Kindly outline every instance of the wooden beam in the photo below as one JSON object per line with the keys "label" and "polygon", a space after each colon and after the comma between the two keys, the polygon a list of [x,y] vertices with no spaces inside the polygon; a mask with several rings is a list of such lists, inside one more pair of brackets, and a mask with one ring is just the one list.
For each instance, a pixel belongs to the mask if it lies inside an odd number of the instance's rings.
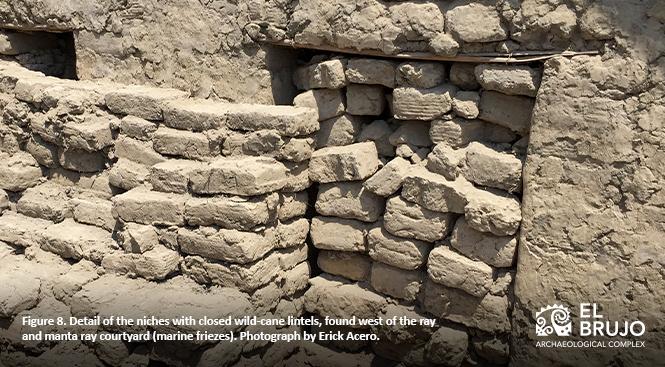
{"label": "wooden beam", "polygon": [[345,49],[324,45],[313,45],[301,44],[289,41],[264,41],[264,43],[297,49],[308,49],[345,54],[369,56],[410,60],[440,61],[457,62],[482,63],[528,63],[538,61],[543,61],[557,56],[570,57],[582,55],[598,55],[600,51],[521,51],[507,54],[503,53],[483,53],[461,54],[454,56],[441,56],[423,52],[407,52],[395,54],[386,54],[380,51],[372,50],[365,50]]}

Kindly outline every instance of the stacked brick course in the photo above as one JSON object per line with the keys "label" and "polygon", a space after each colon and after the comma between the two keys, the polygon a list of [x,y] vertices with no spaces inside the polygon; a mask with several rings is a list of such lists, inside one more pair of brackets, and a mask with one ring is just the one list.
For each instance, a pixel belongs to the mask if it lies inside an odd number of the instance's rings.
{"label": "stacked brick course", "polygon": [[311,280],[305,303],[306,310],[321,317],[344,318],[354,315],[407,315],[439,318],[438,328],[425,328],[400,334],[385,326],[374,331],[386,337],[377,342],[328,344],[330,348],[354,352],[359,361],[373,354],[408,365],[460,365],[465,361],[507,363],[514,267],[521,215],[522,168],[528,137],[530,116],[540,79],[540,69],[528,66],[510,66],[404,62],[365,58],[317,57],[294,74],[295,84],[305,91],[294,99],[294,105],[317,108],[321,127],[317,140],[319,145],[310,162],[310,179],[319,184],[311,230],[312,244],[319,250],[317,264],[324,273]]}

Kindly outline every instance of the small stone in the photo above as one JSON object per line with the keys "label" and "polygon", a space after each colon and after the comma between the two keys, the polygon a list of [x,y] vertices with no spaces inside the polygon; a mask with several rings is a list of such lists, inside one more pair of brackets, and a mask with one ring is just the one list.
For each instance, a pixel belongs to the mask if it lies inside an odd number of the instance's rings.
{"label": "small stone", "polygon": [[349,145],[354,143],[359,133],[362,126],[362,118],[346,114],[323,121],[321,121],[319,130],[316,135],[317,139],[317,148],[322,148],[324,147]]}
{"label": "small stone", "polygon": [[305,216],[308,208],[309,200],[309,194],[306,190],[301,192],[289,193],[280,193],[280,200],[277,214],[280,221],[285,221],[294,218]]}
{"label": "small stone", "polygon": [[409,202],[398,196],[390,198],[387,202],[386,211],[384,218],[384,225],[387,231],[396,236],[407,238],[412,238],[424,241],[433,242],[440,240],[446,237],[452,228],[454,217],[452,213],[443,213],[431,211],[417,204]]}
{"label": "small stone", "polygon": [[373,59],[350,59],[347,64],[346,76],[350,83],[365,84],[369,84],[382,85],[389,88],[395,88],[395,73],[396,63],[387,60]]}
{"label": "small stone", "polygon": [[517,135],[508,129],[504,127],[478,120],[469,120],[458,118],[451,120],[436,120],[432,122],[430,130],[430,137],[434,144],[445,143],[451,147],[456,148],[463,147],[474,141],[478,141],[496,143],[509,143],[517,139]]}
{"label": "small stone", "polygon": [[38,246],[42,241],[42,237],[43,233],[52,222],[47,220],[25,216],[12,211],[8,211],[0,217],[0,241],[20,247]]}
{"label": "small stone", "polygon": [[[534,99],[521,96],[511,96],[492,91],[486,91],[482,93],[480,103],[480,119],[505,127],[522,135],[528,135],[531,125],[531,116],[534,105]],[[510,109],[505,107],[510,105]]]}
{"label": "small stone", "polygon": [[531,97],[535,97],[540,85],[541,78],[539,70],[527,66],[519,65],[510,65],[512,66],[493,64],[482,64],[475,67],[475,73],[476,77],[483,89],[495,91],[510,95],[523,95]]}
{"label": "small stone", "polygon": [[273,219],[277,204],[277,197],[275,193],[271,195],[251,198],[234,196],[230,197],[219,196],[213,197],[194,197],[187,200],[185,206],[185,218],[188,224],[192,226],[201,226],[214,225],[229,229],[250,230],[258,226],[266,224]]}
{"label": "small stone", "polygon": [[344,96],[341,90],[337,89],[314,89],[302,93],[295,97],[293,103],[294,107],[301,107],[310,108],[316,110],[318,114],[318,121],[324,121],[344,114],[345,110]]}
{"label": "small stone", "polygon": [[88,152],[93,152],[101,150],[113,144],[113,138],[111,128],[111,124],[113,119],[109,116],[101,117],[103,116],[87,116],[82,123],[65,123],[62,130],[63,142],[68,149],[84,150]]}
{"label": "small stone", "polygon": [[346,89],[346,94],[347,106],[346,110],[349,114],[363,116],[377,116],[381,115],[385,108],[386,104],[386,100],[384,90],[382,86],[355,84],[351,84]]}
{"label": "small stone", "polygon": [[358,318],[375,318],[381,311],[386,306],[387,302],[385,298],[371,291],[361,287],[357,284],[351,284],[345,283],[333,277],[318,276],[314,278],[310,279],[310,288],[305,294],[305,307],[308,312],[323,316],[338,318],[350,319],[354,316]]}
{"label": "small stone", "polygon": [[400,157],[396,157],[384,166],[372,176],[364,182],[365,188],[378,195],[386,197],[391,195],[401,188],[402,183],[412,166],[410,162]]}
{"label": "small stone", "polygon": [[45,141],[37,134],[33,134],[30,139],[26,143],[25,150],[32,155],[37,162],[41,165],[51,168],[57,167],[59,165],[58,158],[58,147]]}
{"label": "small stone", "polygon": [[472,142],[468,147],[466,151],[466,167],[464,170],[464,174],[467,179],[482,186],[492,187],[512,192],[520,192],[522,187],[522,161],[512,154],[500,152],[480,143]]}
{"label": "small stone", "polygon": [[182,252],[189,254],[198,255],[211,259],[220,260],[240,264],[247,264],[258,260],[274,248],[274,242],[269,238],[261,233],[248,232],[226,229],[216,229],[209,227],[200,227],[193,230],[185,228],[179,228],[177,240]]}
{"label": "small stone", "polygon": [[409,144],[401,144],[396,147],[395,154],[399,157],[400,157],[404,159],[409,159],[414,155],[417,148]]}
{"label": "small stone", "polygon": [[360,221],[331,217],[314,217],[312,220],[310,234],[313,243],[316,248],[324,250],[365,252],[367,249],[366,238],[366,234],[368,230],[368,224]]}
{"label": "small stone", "polygon": [[163,280],[170,274],[178,270],[181,258],[178,252],[168,249],[164,246],[160,246],[141,254],[131,253],[113,253],[106,256],[102,261],[102,267],[108,271],[117,273],[138,276],[150,280]]}
{"label": "small stone", "polygon": [[93,226],[77,223],[70,219],[66,219],[60,223],[51,225],[46,230],[43,235],[44,239],[41,245],[42,249],[59,255],[64,258],[79,259],[83,258],[97,263],[101,262],[105,255],[112,251],[113,240],[109,231]]}
{"label": "small stone", "polygon": [[420,89],[409,87],[400,87],[393,90],[393,102],[394,118],[402,120],[432,120],[441,117],[452,109],[452,97],[456,91],[456,87],[446,84],[437,87],[426,89]]}
{"label": "small stone", "polygon": [[73,207],[65,187],[51,182],[48,182],[41,185],[25,190],[16,205],[16,211],[27,216],[49,220],[55,222],[60,222],[66,218],[71,218],[73,215]]}
{"label": "small stone", "polygon": [[314,152],[310,161],[309,174],[311,180],[317,182],[325,183],[332,182],[362,180],[370,176],[375,173],[379,166],[378,155],[375,144],[368,142],[338,147],[329,147],[318,150]]}
{"label": "small stone", "polygon": [[510,358],[509,351],[510,350],[508,342],[499,337],[491,336],[473,337],[473,346],[476,353],[489,362],[499,365],[508,363]]}
{"label": "small stone", "polygon": [[333,89],[338,89],[347,85],[347,80],[345,74],[345,66],[343,61],[339,59],[333,59],[298,68],[294,74],[293,79],[294,83],[298,89],[305,90],[322,88]]}
{"label": "small stone", "polygon": [[433,334],[425,347],[426,354],[426,358],[433,363],[453,367],[457,367],[462,364],[467,354],[468,344],[469,337],[466,332],[442,326]]}
{"label": "small stone", "polygon": [[112,202],[92,195],[82,196],[72,199],[71,203],[73,207],[73,216],[76,221],[81,223],[93,225],[100,227],[109,231],[113,231],[116,225],[116,221],[112,214]]}
{"label": "small stone", "polygon": [[423,273],[418,271],[410,271],[390,266],[376,261],[372,266],[370,282],[373,288],[379,292],[398,299],[402,299],[409,302],[415,301],[422,284]]}
{"label": "small stone", "polygon": [[360,281],[367,279],[369,276],[372,265],[372,261],[369,257],[353,252],[325,251],[320,251],[317,259],[317,263],[320,269],[327,273],[344,277],[351,280]]}
{"label": "small stone", "polygon": [[446,71],[445,64],[441,63],[427,62],[406,62],[398,65],[396,76],[397,85],[399,86],[419,88],[432,88],[444,83],[446,76]]}
{"label": "small stone", "polygon": [[427,269],[429,277],[436,282],[445,286],[459,289],[477,297],[481,297],[488,293],[492,282],[492,268],[483,262],[474,261],[450,250],[447,246],[438,246],[431,251],[427,262]]}
{"label": "small stone", "polygon": [[324,184],[320,185],[315,206],[318,213],[327,216],[336,216],[341,218],[354,219],[366,222],[376,222],[383,212],[385,203],[383,198],[365,189],[361,182],[339,182],[341,183]]}
{"label": "small stone", "polygon": [[450,240],[451,246],[466,256],[474,260],[479,260],[484,262],[491,266],[499,268],[512,266],[517,246],[517,239],[513,236],[505,236],[501,237],[486,233],[477,231],[469,226],[464,218],[459,218],[456,224]]}
{"label": "small stone", "polygon": [[418,240],[402,238],[394,236],[381,227],[376,227],[369,231],[368,236],[369,254],[372,259],[401,269],[410,270],[414,270],[420,268],[425,262],[431,246],[430,244]]}
{"label": "small stone", "polygon": [[468,91],[458,91],[453,99],[453,110],[456,115],[468,119],[474,119],[478,117],[479,113],[479,107],[480,95],[478,92]]}

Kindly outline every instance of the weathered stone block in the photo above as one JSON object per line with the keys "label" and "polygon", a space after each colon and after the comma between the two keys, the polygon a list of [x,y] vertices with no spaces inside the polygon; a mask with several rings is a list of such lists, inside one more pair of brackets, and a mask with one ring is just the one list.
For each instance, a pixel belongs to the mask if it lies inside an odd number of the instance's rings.
{"label": "weathered stone block", "polygon": [[261,197],[249,198],[235,196],[229,197],[193,198],[188,199],[185,206],[185,218],[188,224],[193,226],[208,225],[215,225],[230,229],[246,230],[250,230],[254,227],[268,223],[274,216],[276,209],[278,200],[276,195],[270,195]]}
{"label": "weathered stone block", "polygon": [[407,144],[418,147],[427,147],[433,144],[429,136],[430,122],[412,121],[400,122],[399,127],[389,136],[389,142],[396,147],[402,144]]}
{"label": "weathered stone block", "polygon": [[445,286],[460,289],[474,296],[481,297],[488,293],[492,282],[492,268],[486,264],[482,262],[472,260],[451,250],[446,246],[438,246],[430,252],[427,264],[427,269],[429,277],[436,282]]}
{"label": "weathered stone block", "polygon": [[63,168],[74,171],[85,173],[102,171],[105,169],[107,161],[106,155],[102,152],[90,152],[83,150],[60,148],[58,158],[60,164]]}
{"label": "weathered stone block", "polygon": [[220,145],[218,139],[211,139],[206,134],[168,128],[166,127],[159,127],[155,133],[153,139],[153,144],[155,151],[165,155],[178,156],[193,159],[202,159],[200,158],[220,155]]}
{"label": "weathered stone block", "polygon": [[386,230],[396,236],[407,238],[412,238],[425,241],[432,242],[445,238],[451,230],[454,218],[454,215],[450,213],[442,213],[429,210],[417,204],[406,201],[399,196],[395,196],[387,201],[386,210],[384,217],[384,226]]}
{"label": "weathered stone block", "polygon": [[415,270],[422,266],[425,262],[431,247],[428,243],[417,240],[397,237],[389,233],[382,227],[375,227],[369,231],[367,239],[370,257],[376,261],[403,269],[410,270]]}
{"label": "weathered stone block", "polygon": [[451,246],[466,256],[474,260],[480,260],[494,267],[511,267],[514,259],[517,246],[517,239],[513,236],[498,237],[488,233],[480,232],[470,227],[464,218],[460,218],[456,223],[450,240]]}
{"label": "weathered stone block", "polygon": [[285,222],[279,222],[276,226],[267,228],[265,234],[271,238],[276,249],[282,249],[299,247],[305,244],[308,235],[310,231],[310,224],[308,218],[300,218]]}
{"label": "weathered stone block", "polygon": [[379,116],[385,108],[386,104],[385,92],[382,86],[355,84],[351,84],[346,89],[346,97],[347,105],[346,110],[349,114],[363,116]]}
{"label": "weathered stone block", "polygon": [[111,111],[118,114],[137,116],[149,120],[162,120],[164,103],[169,100],[187,98],[189,93],[173,89],[148,87],[146,86],[126,86],[121,89],[110,92],[106,94],[105,99],[106,104]]}
{"label": "weathered stone block", "polygon": [[452,367],[461,365],[466,357],[468,352],[468,344],[469,337],[466,332],[448,327],[442,326],[433,334],[425,347],[425,352],[427,360],[434,363]]}
{"label": "weathered stone block", "polygon": [[127,136],[135,139],[142,140],[146,141],[151,139],[158,126],[156,123],[134,116],[126,116],[121,119],[120,124],[120,133]]}
{"label": "weathered stone block", "polygon": [[404,120],[432,120],[441,117],[452,109],[452,97],[456,91],[456,87],[446,84],[434,88],[424,89],[419,89],[408,87],[400,87],[393,90],[393,104],[394,118]]}
{"label": "weathered stone block", "polygon": [[298,89],[305,90],[322,88],[333,89],[338,89],[347,85],[347,80],[345,74],[345,61],[338,59],[320,62],[298,68],[294,74],[293,79],[294,83]]}
{"label": "weathered stone block", "polygon": [[469,144],[466,153],[466,167],[464,170],[464,174],[467,179],[480,185],[497,188],[511,192],[520,192],[522,187],[522,161],[514,155],[509,153],[499,152],[485,145],[476,142]]}
{"label": "weathered stone block", "polygon": [[369,276],[372,263],[371,259],[369,257],[353,252],[327,251],[320,251],[316,261],[320,269],[327,273],[344,277],[351,280],[360,281],[367,279]]}
{"label": "weathered stone block", "polygon": [[440,212],[464,213],[464,209],[468,201],[467,197],[471,191],[475,189],[472,184],[462,177],[459,177],[453,181],[449,181],[443,176],[430,172],[423,168],[418,168],[411,171],[411,173],[405,178],[401,195],[407,200],[418,204],[430,210]]}
{"label": "weathered stone block", "polygon": [[127,190],[130,190],[143,184],[147,179],[149,175],[149,167],[143,164],[137,163],[125,158],[120,158],[111,168],[109,171],[109,183],[114,186]]}
{"label": "weathered stone block", "polygon": [[512,235],[516,233],[520,225],[521,219],[521,210],[520,201],[513,195],[493,189],[482,190],[477,188],[472,194],[468,196],[468,205],[464,208],[465,218],[468,224],[473,228],[482,232],[490,232],[498,236],[503,236]]}
{"label": "weathered stone block", "polygon": [[293,103],[295,107],[302,107],[316,110],[318,115],[318,121],[322,121],[330,119],[337,116],[343,115],[345,111],[345,107],[344,96],[341,89],[314,89],[302,93],[294,98]]}
{"label": "weathered stone block", "polygon": [[422,285],[423,273],[419,271],[410,271],[390,266],[379,262],[375,262],[372,267],[370,283],[372,287],[377,291],[395,298],[402,299],[409,302],[415,301]]}
{"label": "weathered stone block", "polygon": [[130,275],[137,276],[150,280],[162,280],[178,269],[181,259],[178,253],[163,246],[159,246],[142,254],[117,252],[109,254],[102,260],[102,267],[111,272]]}
{"label": "weathered stone block", "polygon": [[187,160],[172,159],[154,165],[150,168],[150,172],[148,180],[154,190],[163,192],[186,193],[188,189],[189,180],[189,176],[191,172],[204,166],[204,164],[200,162]]}
{"label": "weathered stone block", "polygon": [[450,79],[453,84],[460,88],[464,90],[477,90],[480,86],[478,82],[475,77],[475,64],[457,62],[452,64],[450,72]]}
{"label": "weathered stone block", "polygon": [[320,122],[320,130],[316,133],[317,141],[317,148],[321,148],[331,146],[340,146],[353,144],[360,132],[362,124],[362,118],[346,114]]}
{"label": "weathered stone block", "polygon": [[282,190],[284,192],[293,192],[305,190],[311,186],[311,181],[309,178],[309,162],[308,161],[304,162],[282,162],[286,168],[286,182]]}
{"label": "weathered stone block", "polygon": [[276,159],[283,161],[303,162],[310,159],[315,150],[316,144],[314,137],[309,137],[305,138],[289,138],[286,142],[279,150],[275,156]]}
{"label": "weathered stone block", "polygon": [[476,77],[483,89],[495,91],[510,95],[523,95],[531,97],[535,97],[540,85],[540,71],[531,67],[522,65],[481,64],[475,67],[475,73]]}
{"label": "weathered stone block", "polygon": [[20,247],[28,247],[41,244],[42,239],[42,234],[52,222],[45,220],[22,215],[12,211],[6,211],[0,218],[0,241]]}
{"label": "weathered stone block", "polygon": [[[534,105],[534,99],[520,96],[511,96],[492,91],[486,91],[482,93],[480,103],[480,119],[505,127],[522,135],[528,135],[531,125],[531,116]],[[505,107],[510,105],[510,109]]]}
{"label": "weathered stone block", "polygon": [[396,74],[396,81],[398,86],[412,87],[417,88],[432,88],[444,83],[446,76],[446,71],[445,64],[441,63],[427,62],[405,62],[398,66]]}
{"label": "weathered stone block", "polygon": [[442,175],[451,181],[457,178],[465,167],[466,163],[466,149],[453,149],[446,143],[439,143],[434,148],[427,158],[426,168],[435,173]]}
{"label": "weathered stone block", "polygon": [[51,225],[46,230],[43,235],[42,249],[57,254],[64,258],[85,259],[92,261],[99,264],[105,256],[112,251],[113,240],[109,231],[94,226],[76,223],[71,219],[66,219],[60,223]]}
{"label": "weathered stone block", "polygon": [[369,225],[359,221],[348,219],[329,217],[314,217],[312,219],[310,235],[313,243],[316,248],[325,250],[365,252],[367,250],[366,237]]}
{"label": "weathered stone block", "polygon": [[395,155],[395,148],[389,141],[389,136],[392,134],[393,130],[385,120],[376,120],[369,124],[364,125],[358,137],[358,142],[371,141],[376,145],[379,155],[384,156],[391,157]]}
{"label": "weathered stone block", "polygon": [[349,319],[354,316],[358,318],[375,318],[387,304],[385,298],[356,284],[350,284],[342,282],[338,278],[323,276],[320,276],[310,279],[310,288],[305,294],[305,308],[309,312],[324,316]]}
{"label": "weathered stone block", "polygon": [[115,141],[115,155],[120,158],[124,158],[131,161],[145,165],[150,166],[166,160],[167,159],[154,150],[152,142],[138,140],[125,136],[120,136]]}
{"label": "weathered stone block", "polygon": [[226,125],[228,129],[243,131],[276,130],[282,135],[287,136],[302,136],[309,135],[317,131],[319,127],[317,116],[317,112],[313,109],[288,106],[253,105],[243,104],[230,104],[226,106]]}
{"label": "weathered stone block", "polygon": [[430,138],[434,144],[445,143],[450,146],[455,148],[465,146],[474,141],[479,141],[497,143],[509,143],[517,139],[517,135],[507,128],[477,120],[468,120],[456,118],[451,120],[436,120],[432,122],[430,130]]}
{"label": "weathered stone block", "polygon": [[458,4],[454,7],[446,12],[446,25],[452,34],[462,41],[471,43],[476,42],[489,42],[505,40],[508,36],[508,31],[504,25],[494,4],[462,2]]}
{"label": "weathered stone block", "polygon": [[163,106],[164,124],[170,128],[200,132],[205,130],[218,129],[224,127],[226,119],[226,114],[229,108],[227,104],[221,102],[205,100],[191,99],[167,101]]}
{"label": "weathered stone block", "polygon": [[25,150],[32,155],[39,164],[51,168],[53,168],[59,165],[58,158],[58,148],[56,145],[46,142],[38,134],[33,134],[26,143]]}
{"label": "weathered stone block", "polygon": [[191,188],[195,193],[206,194],[214,194],[221,193],[245,196],[259,195],[279,190],[287,184],[286,167],[281,163],[271,158],[257,157],[224,157],[212,161],[205,167],[194,170],[190,175]]}
{"label": "weathered stone block", "polygon": [[93,116],[86,116],[84,121],[80,123],[69,122],[65,123],[62,131],[64,144],[70,149],[75,149],[84,150],[89,152],[93,152],[101,150],[113,144],[113,138],[111,128],[112,117],[108,116]]}
{"label": "weathered stone block", "polygon": [[309,194],[306,190],[301,192],[291,193],[280,193],[279,206],[277,210],[277,215],[280,221],[285,221],[293,218],[304,217],[307,211],[309,199]]}
{"label": "weathered stone block", "polygon": [[507,297],[495,296],[491,294],[487,294],[481,298],[475,297],[463,291],[457,289],[444,286],[427,279],[425,281],[423,303],[426,311],[438,317],[447,319],[454,322],[460,323],[466,326],[490,332],[505,332],[510,331],[511,327],[508,312],[509,303]]}
{"label": "weathered stone block", "polygon": [[181,251],[190,254],[203,256],[207,258],[225,261],[233,263],[246,264],[253,262],[261,258],[267,253],[273,249],[273,242],[261,233],[245,232],[229,229],[221,229],[217,230],[210,227],[201,227],[194,230],[183,228],[179,228],[177,240]]}
{"label": "weathered stone block", "polygon": [[395,88],[395,69],[397,64],[388,60],[355,58],[348,61],[346,71],[346,76],[349,82],[360,84],[367,84],[382,85],[389,88]]}
{"label": "weathered stone block", "polygon": [[113,197],[113,209],[117,216],[124,221],[155,225],[184,225],[184,217],[186,196],[169,193],[165,193],[150,191],[139,187]]}
{"label": "weathered stone block", "polygon": [[350,183],[342,183],[324,184],[320,185],[315,206],[318,213],[327,216],[333,216],[350,219],[355,219],[367,222],[373,222],[377,220],[383,212],[384,206],[384,199],[365,189],[360,181]]}
{"label": "weathered stone block", "polygon": [[116,220],[112,214],[112,201],[96,197],[92,195],[82,195],[72,199],[71,204],[73,208],[73,218],[78,222],[97,226],[107,230],[112,232],[116,224]]}
{"label": "weathered stone block", "polygon": [[122,230],[118,232],[118,242],[126,252],[133,253],[144,253],[159,246],[159,237],[155,227],[148,225],[143,225],[129,222],[123,224]]}
{"label": "weathered stone block", "polygon": [[22,191],[39,183],[42,177],[42,171],[37,162],[29,153],[19,152],[11,155],[0,154],[0,159],[3,163],[0,167],[0,188],[9,191]]}
{"label": "weathered stone block", "polygon": [[463,118],[468,119],[473,119],[477,118],[480,112],[479,109],[480,95],[478,92],[470,91],[458,91],[453,99],[453,110],[456,115]]}
{"label": "weathered stone block", "polygon": [[386,197],[391,195],[401,188],[404,179],[408,174],[412,168],[412,164],[408,161],[400,157],[396,157],[389,162],[363,183],[364,187],[375,194]]}
{"label": "weathered stone block", "polygon": [[46,219],[55,222],[59,222],[67,218],[71,218],[73,214],[72,206],[65,187],[49,182],[26,190],[18,201],[15,209],[21,214],[37,218]]}
{"label": "weathered stone block", "polygon": [[311,180],[324,183],[333,182],[362,180],[372,175],[377,169],[379,164],[376,146],[372,143],[366,142],[346,146],[336,147],[329,147],[320,149],[313,153],[309,166],[309,175]]}
{"label": "weathered stone block", "polygon": [[222,147],[222,152],[224,156],[241,155],[266,156],[275,157],[286,142],[277,130],[261,130],[254,132],[247,133],[229,132],[225,138]]}

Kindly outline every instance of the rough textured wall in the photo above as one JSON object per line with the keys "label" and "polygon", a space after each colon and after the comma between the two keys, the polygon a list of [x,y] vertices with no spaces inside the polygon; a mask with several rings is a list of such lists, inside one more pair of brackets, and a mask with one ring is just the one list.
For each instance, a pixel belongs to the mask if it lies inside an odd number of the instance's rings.
{"label": "rough textured wall", "polygon": [[[661,40],[665,30],[665,5],[661,2],[612,1],[605,4],[623,17],[612,24],[619,47],[603,57],[578,57],[571,59],[554,59],[545,64],[544,78],[534,111],[532,132],[525,171],[524,215],[516,281],[516,303],[514,323],[513,361],[517,365],[639,365],[650,366],[663,361],[665,340],[663,317],[665,310],[662,300],[665,296],[664,271],[665,197],[662,189],[665,176],[664,118],[665,114],[665,43]],[[601,304],[606,318],[615,321],[640,319],[647,325],[646,349],[577,349],[535,348],[533,312],[555,301],[571,305],[574,319],[579,316],[579,302],[596,302]]]}
{"label": "rough textured wall", "polygon": [[94,0],[76,1],[45,1],[21,0],[0,2],[0,27],[28,30],[75,31],[78,75],[81,79],[108,79],[122,83],[159,85],[188,91],[196,97],[269,104],[287,104],[293,98],[290,76],[294,61],[289,51],[255,44],[244,29],[252,17],[260,17],[285,24],[284,13],[264,8],[258,1],[219,1],[201,2],[196,0],[140,1]]}

